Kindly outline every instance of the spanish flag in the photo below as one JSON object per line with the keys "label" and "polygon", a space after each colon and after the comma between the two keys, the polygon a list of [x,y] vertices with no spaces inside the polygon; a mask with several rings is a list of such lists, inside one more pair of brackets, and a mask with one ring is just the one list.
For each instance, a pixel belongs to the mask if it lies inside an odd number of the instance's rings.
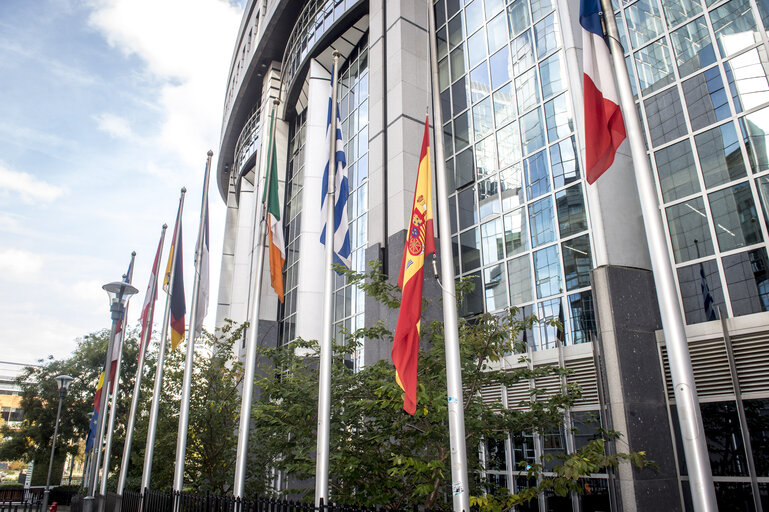
{"label": "spanish flag", "polygon": [[276,154],[276,144],[274,138],[274,131],[271,127],[274,123],[274,111],[271,115],[271,122],[270,139],[268,147],[268,158],[269,186],[265,189],[262,201],[267,203],[267,219],[269,230],[269,257],[271,284],[281,303],[284,301],[283,269],[285,259],[285,245],[283,235],[283,227],[281,221],[278,193],[277,159]]}
{"label": "spanish flag", "polygon": [[392,357],[396,370],[396,380],[404,392],[404,410],[412,415],[416,413],[418,350],[422,301],[424,265],[425,255],[434,253],[432,189],[430,172],[429,123],[426,117],[425,127],[413,203],[398,283],[403,292],[392,352]]}
{"label": "spanish flag", "polygon": [[[172,350],[175,350],[185,337],[185,322],[186,306],[184,292],[182,254],[182,240],[181,209],[182,205],[180,204],[176,222],[163,285],[164,290],[171,295],[170,313],[171,341]],[[174,275],[172,279],[172,271]]]}

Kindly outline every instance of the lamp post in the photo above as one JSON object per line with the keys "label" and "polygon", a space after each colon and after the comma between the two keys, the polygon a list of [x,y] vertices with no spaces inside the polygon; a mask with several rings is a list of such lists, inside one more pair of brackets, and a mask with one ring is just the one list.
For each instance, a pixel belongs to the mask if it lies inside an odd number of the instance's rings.
{"label": "lamp post", "polygon": [[57,382],[59,391],[59,397],[57,413],[51,451],[50,459],[47,476],[46,484],[44,492],[42,510],[46,511],[48,506],[52,468],[54,461],[54,457],[60,417],[63,399],[66,395],[73,378],[68,375],[60,375],[55,378]]}
{"label": "lamp post", "polygon": [[[123,281],[118,281],[106,284],[102,288],[108,293],[110,300],[110,308],[112,324],[109,342],[107,348],[104,380],[96,432],[101,432],[105,417],[111,371],[112,352],[118,326],[123,317],[125,309],[131,296],[137,293],[138,289]],[[93,459],[89,471],[88,492],[83,501],[83,512],[94,512],[94,497],[96,489],[96,472],[97,464]],[[96,438],[94,447],[99,445],[103,440]],[[104,473],[104,478],[108,470],[105,466]]]}

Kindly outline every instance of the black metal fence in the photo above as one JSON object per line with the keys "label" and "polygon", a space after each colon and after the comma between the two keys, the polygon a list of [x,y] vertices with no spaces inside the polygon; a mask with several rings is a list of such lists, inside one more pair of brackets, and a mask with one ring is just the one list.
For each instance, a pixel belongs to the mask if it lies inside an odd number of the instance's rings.
{"label": "black metal fence", "polygon": [[41,512],[42,504],[41,498],[42,494],[36,490],[24,489],[4,489],[0,491],[0,512]]}

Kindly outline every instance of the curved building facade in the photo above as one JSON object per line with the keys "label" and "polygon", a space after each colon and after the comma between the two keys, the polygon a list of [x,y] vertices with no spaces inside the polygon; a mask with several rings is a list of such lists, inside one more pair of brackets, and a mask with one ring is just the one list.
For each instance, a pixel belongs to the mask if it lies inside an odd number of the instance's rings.
{"label": "curved building facade", "polygon": [[[513,305],[542,319],[563,319],[566,340],[560,345],[554,326],[527,331],[531,366],[561,362],[573,372],[562,382],[536,379],[512,388],[484,388],[483,397],[513,408],[536,388],[542,393],[568,383],[581,384],[584,396],[565,415],[562,429],[540,435],[511,432],[504,444],[483,446],[487,481],[514,491],[525,479],[518,463],[581,446],[601,425],[623,432],[621,449],[645,450],[661,469],[643,473],[627,467],[589,479],[586,494],[563,497],[541,495],[527,510],[687,510],[688,485],[665,349],[629,149],[623,144],[611,169],[593,186],[585,181],[581,49],[578,2],[563,0],[250,0],[246,7],[230,67],[216,178],[227,212],[217,318],[245,321],[260,295],[260,344],[289,345],[295,338],[318,339],[321,331],[324,248],[319,242],[321,178],[328,150],[325,135],[332,53],[341,52],[338,96],[350,187],[348,209],[353,269],[363,271],[375,260],[391,278],[398,275],[417,168],[425,111],[430,108],[429,44],[436,44],[443,125],[436,130],[444,144],[449,185],[450,222],[455,273],[476,283],[473,293],[459,305],[462,316],[500,312]],[[769,383],[764,379],[769,367],[769,159],[769,4],[764,0],[616,0],[614,6],[651,161],[684,316],[719,502],[769,511]],[[269,118],[274,99],[280,99],[275,128],[286,254],[284,304],[279,303],[266,277],[261,290],[254,290],[257,205],[263,186]],[[397,315],[366,299],[360,289],[337,276],[334,283],[334,332],[367,326],[382,318],[393,329]],[[349,361],[357,369],[389,356],[390,344],[370,340]],[[704,303],[708,292],[726,321],[711,321]],[[427,30],[427,8],[435,8],[437,35],[431,42]],[[439,287],[427,278],[424,295],[439,297]],[[523,364],[513,355],[501,363],[511,368]]]}

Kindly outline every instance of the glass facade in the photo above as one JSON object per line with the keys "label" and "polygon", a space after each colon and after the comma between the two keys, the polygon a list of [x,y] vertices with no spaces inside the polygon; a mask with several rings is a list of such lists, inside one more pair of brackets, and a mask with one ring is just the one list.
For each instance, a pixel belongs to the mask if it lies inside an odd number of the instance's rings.
{"label": "glass facade", "polygon": [[[365,252],[367,246],[368,178],[368,94],[369,90],[368,55],[368,37],[364,36],[358,47],[349,57],[339,76],[339,104],[349,184],[349,193],[347,205],[348,222],[350,236],[352,269],[360,272],[366,270]],[[364,326],[364,314],[365,294],[356,286],[347,284],[344,278],[335,274],[334,311],[335,338],[344,330],[351,332]],[[363,365],[363,346],[351,355],[353,368],[357,370]]]}
{"label": "glass facade", "polygon": [[[543,319],[558,318],[563,311],[567,344],[589,341],[596,330],[589,274],[593,263],[583,181],[559,15],[552,0],[481,0],[465,1],[439,0],[435,3],[443,127],[451,191],[450,205],[456,275],[472,279],[476,288],[461,304],[462,315],[499,311],[512,305]],[[527,338],[535,350],[555,347],[556,328],[542,326]]]}
{"label": "glass facade", "polygon": [[656,173],[659,196],[663,211],[687,324],[706,321],[701,274],[705,277],[715,303],[725,315],[732,317],[769,310],[769,263],[766,245],[767,239],[769,164],[767,145],[769,134],[769,66],[766,25],[767,2],[744,0],[640,0],[635,2],[614,0],[615,12],[640,111],[645,123],[650,158]]}

